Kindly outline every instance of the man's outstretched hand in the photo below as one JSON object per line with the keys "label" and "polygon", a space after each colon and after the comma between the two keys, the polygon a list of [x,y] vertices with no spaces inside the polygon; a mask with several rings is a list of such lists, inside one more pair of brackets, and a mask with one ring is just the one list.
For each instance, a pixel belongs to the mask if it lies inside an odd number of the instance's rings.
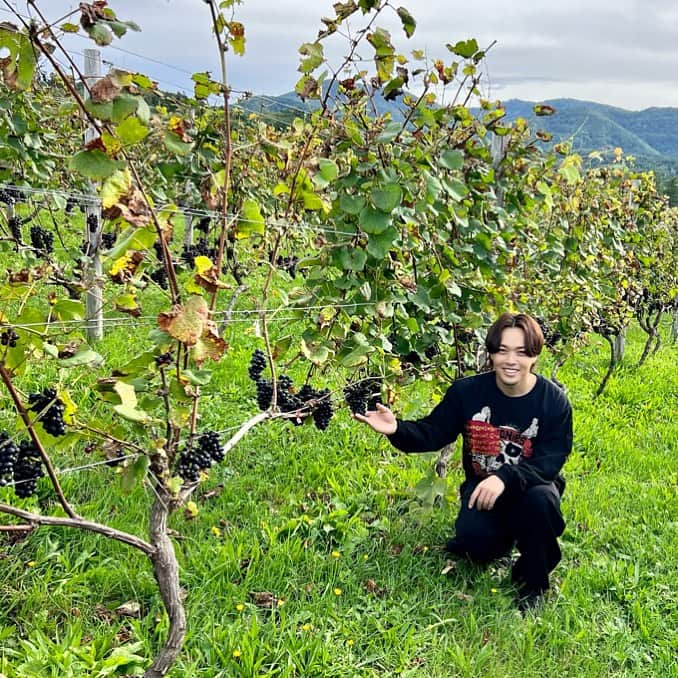
{"label": "man's outstretched hand", "polygon": [[470,497],[468,506],[471,510],[475,505],[478,510],[492,510],[499,496],[504,492],[505,486],[503,481],[497,475],[490,475],[477,485]]}
{"label": "man's outstretched hand", "polygon": [[355,419],[368,425],[377,432],[386,435],[390,435],[396,432],[397,428],[397,421],[395,415],[384,405],[377,403],[376,410],[368,410],[365,415],[357,413],[353,415]]}

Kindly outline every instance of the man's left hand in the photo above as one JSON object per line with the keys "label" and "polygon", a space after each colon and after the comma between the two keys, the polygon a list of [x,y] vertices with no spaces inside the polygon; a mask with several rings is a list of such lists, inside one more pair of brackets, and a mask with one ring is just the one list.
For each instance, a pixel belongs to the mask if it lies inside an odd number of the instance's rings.
{"label": "man's left hand", "polygon": [[478,484],[471,495],[468,506],[470,510],[476,505],[478,510],[492,510],[497,499],[503,492],[505,488],[504,482],[497,475],[490,475]]}

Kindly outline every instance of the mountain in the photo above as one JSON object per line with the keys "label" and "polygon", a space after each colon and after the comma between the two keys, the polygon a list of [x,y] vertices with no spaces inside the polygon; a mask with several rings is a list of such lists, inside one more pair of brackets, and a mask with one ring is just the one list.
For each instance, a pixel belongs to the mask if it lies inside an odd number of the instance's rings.
{"label": "mountain", "polygon": [[678,119],[678,108],[651,108],[640,111],[632,111],[594,102],[571,99],[555,99],[543,102],[553,107],[556,111],[555,115],[538,117],[533,112],[534,102],[518,100],[507,100],[504,104],[509,121],[523,116],[533,128],[542,129],[553,134],[555,141],[571,138],[574,149],[580,151],[603,150],[620,146],[624,153],[650,159],[678,159],[678,142],[674,132]]}
{"label": "mountain", "polygon": [[[667,108],[654,107],[639,111],[633,111],[589,101],[562,98],[540,102],[552,106],[557,112],[551,116],[536,116],[533,110],[535,102],[513,99],[503,102],[509,121],[521,117],[525,118],[533,129],[553,133],[553,143],[571,138],[574,150],[582,153],[621,147],[625,154],[636,156],[638,165],[642,167],[660,167],[678,174],[678,136],[674,133],[678,126],[678,108]],[[239,106],[250,112],[255,112],[287,119],[311,111],[318,106],[317,102],[302,102],[294,91],[278,96],[258,96],[237,102]],[[395,120],[403,120],[402,106],[396,101],[386,101],[380,96],[374,100],[379,113],[390,112]]]}

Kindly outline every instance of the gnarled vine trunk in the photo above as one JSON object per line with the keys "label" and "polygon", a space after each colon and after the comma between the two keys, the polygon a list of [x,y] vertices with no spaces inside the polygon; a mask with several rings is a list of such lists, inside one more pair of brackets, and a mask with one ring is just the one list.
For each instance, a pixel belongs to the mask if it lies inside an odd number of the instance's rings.
{"label": "gnarled vine trunk", "polygon": [[171,513],[172,499],[159,487],[158,492],[152,507],[150,517],[150,542],[155,550],[150,556],[157,582],[169,620],[169,632],[164,645],[151,665],[144,674],[145,678],[159,678],[166,675],[182,648],[186,631],[186,616],[179,579],[179,568],[173,544],[168,535],[168,518]]}

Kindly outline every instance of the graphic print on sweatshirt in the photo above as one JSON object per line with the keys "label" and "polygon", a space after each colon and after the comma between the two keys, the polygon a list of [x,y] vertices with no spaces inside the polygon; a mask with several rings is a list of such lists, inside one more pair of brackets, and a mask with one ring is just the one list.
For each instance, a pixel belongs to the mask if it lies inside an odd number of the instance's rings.
{"label": "graphic print on sweatshirt", "polygon": [[530,426],[523,431],[511,426],[495,426],[491,423],[491,409],[486,406],[473,416],[471,420],[466,422],[466,434],[465,438],[467,451],[471,456],[472,465],[476,475],[483,477],[497,470],[504,464],[516,464],[523,458],[529,458],[532,454],[532,440],[538,433],[538,418],[533,418]]}

